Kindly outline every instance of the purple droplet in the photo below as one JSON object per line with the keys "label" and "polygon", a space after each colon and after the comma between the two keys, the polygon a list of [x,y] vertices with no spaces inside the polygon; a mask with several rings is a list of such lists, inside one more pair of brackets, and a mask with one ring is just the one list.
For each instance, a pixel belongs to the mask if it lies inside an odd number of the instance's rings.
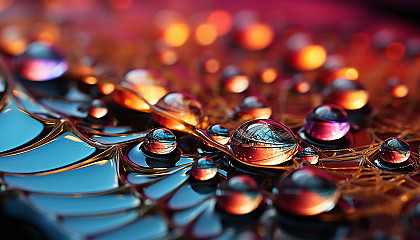
{"label": "purple droplet", "polygon": [[350,125],[348,119],[347,113],[341,107],[334,105],[330,104],[326,104],[318,107],[310,111],[307,116],[304,123],[306,133],[315,138],[320,140],[329,141],[335,140],[339,139],[343,137],[348,133],[350,129]]}

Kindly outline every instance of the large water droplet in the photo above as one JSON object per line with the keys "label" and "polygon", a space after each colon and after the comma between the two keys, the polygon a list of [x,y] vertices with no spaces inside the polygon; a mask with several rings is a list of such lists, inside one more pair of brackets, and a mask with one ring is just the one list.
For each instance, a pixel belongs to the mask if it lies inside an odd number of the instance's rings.
{"label": "large water droplet", "polygon": [[[166,80],[157,72],[152,70],[146,69],[136,69],[128,72],[125,76],[123,82],[120,82],[122,86],[129,88],[141,94],[148,102],[152,104],[156,104],[160,98],[164,96],[167,92],[164,86],[165,86]],[[124,91],[119,89],[115,89],[112,96],[114,100],[122,106],[135,110],[148,112],[150,108],[143,100],[128,91]]]}
{"label": "large water droplet", "polygon": [[26,51],[21,55],[16,58],[16,68],[19,74],[24,78],[33,81],[45,81],[57,78],[64,74],[67,71],[68,67],[67,63],[62,53],[55,47],[47,43],[43,42],[33,42],[27,46]]}
{"label": "large water droplet", "polygon": [[237,115],[241,117],[248,117],[252,119],[267,118],[271,117],[272,111],[272,110],[262,98],[257,96],[248,96],[243,99],[235,109]]}
{"label": "large water droplet", "polygon": [[299,215],[312,216],[331,210],[335,206],[339,199],[340,193],[333,181],[332,177],[322,170],[310,167],[305,167],[291,171],[285,174],[278,184],[277,203],[279,207],[288,212]]}
{"label": "large water droplet", "polygon": [[196,159],[195,159],[192,165],[191,171],[191,175],[196,179],[202,181],[208,180],[214,177],[217,173],[217,166],[213,159],[206,157],[200,157]]}
{"label": "large water droplet", "polygon": [[306,133],[315,138],[316,139],[327,141],[335,140],[339,139],[343,137],[349,132],[350,126],[347,114],[341,107],[334,105],[329,104],[325,104],[318,107],[310,111],[307,116],[304,124]]}
{"label": "large water droplet", "polygon": [[262,194],[259,192],[257,183],[251,177],[244,175],[239,175],[231,178],[226,182],[222,185],[220,189],[216,191],[217,199],[217,206],[228,213],[236,215],[241,215],[249,213],[256,209],[260,204],[262,202],[263,198]]}
{"label": "large water droplet", "polygon": [[396,138],[392,137],[385,140],[380,146],[379,151],[379,155],[381,159],[389,163],[402,163],[406,161],[410,156],[411,152],[410,147],[407,142],[400,138]]}
{"label": "large water droplet", "polygon": [[[199,124],[199,120],[203,113],[203,108],[200,102],[193,96],[189,94],[182,92],[174,92],[166,95],[157,102],[156,106],[160,108],[189,124],[195,126]],[[181,131],[185,129],[184,125],[181,124],[174,120],[163,117],[157,114],[153,114],[153,119],[160,124],[170,129],[179,130]]]}
{"label": "large water droplet", "polygon": [[261,165],[273,165],[282,163],[292,158],[297,150],[297,140],[292,131],[284,125],[275,121],[266,119],[261,119],[259,120],[255,120],[249,121],[240,126],[233,134],[230,140],[230,145],[236,157],[245,162]]}
{"label": "large water droplet", "polygon": [[146,136],[143,142],[143,148],[147,151],[154,154],[168,154],[172,152],[176,149],[177,144],[175,135],[168,129],[164,128],[156,128],[151,130],[150,130],[148,134]]}

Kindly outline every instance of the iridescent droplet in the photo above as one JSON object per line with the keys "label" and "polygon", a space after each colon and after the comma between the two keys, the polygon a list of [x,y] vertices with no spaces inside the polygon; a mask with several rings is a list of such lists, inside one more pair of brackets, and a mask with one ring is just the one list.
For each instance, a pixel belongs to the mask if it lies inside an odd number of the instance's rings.
{"label": "iridescent droplet", "polygon": [[248,89],[250,82],[249,78],[247,76],[240,72],[240,71],[236,66],[230,65],[224,68],[223,77],[224,88],[227,92],[234,93],[239,93],[243,92]]}
{"label": "iridescent droplet", "polygon": [[217,166],[213,159],[206,157],[200,157],[196,159],[195,159],[192,165],[191,170],[191,175],[196,179],[202,181],[208,180],[214,177],[217,173]]}
{"label": "iridescent droplet", "polygon": [[307,116],[305,120],[304,125],[306,133],[315,138],[321,140],[328,141],[340,139],[348,133],[350,129],[350,126],[347,114],[341,107],[334,105],[330,104],[326,104],[318,107],[310,111]]}
{"label": "iridescent droplet", "polygon": [[221,144],[225,144],[229,141],[230,135],[228,129],[224,126],[220,124],[213,124],[207,128],[206,133],[210,138],[217,142]]}
{"label": "iridescent droplet", "polygon": [[263,199],[262,195],[259,191],[258,186],[254,179],[248,176],[244,175],[239,175],[231,178],[226,182],[222,185],[220,189],[216,191],[217,199],[217,206],[221,209],[230,214],[241,215],[249,213],[256,209],[259,206]]}
{"label": "iridescent droplet", "polygon": [[261,165],[274,165],[282,163],[291,159],[297,150],[297,140],[294,134],[287,126],[275,121],[267,119],[261,119],[249,121],[240,126],[232,135],[230,141],[230,145],[236,157],[245,162]]}
{"label": "iridescent droplet", "polygon": [[174,134],[168,129],[164,128],[157,128],[150,130],[148,134],[145,137],[142,145],[144,149],[151,153],[156,154],[168,154],[172,152],[176,149],[177,145],[176,138]]}
{"label": "iridescent droplet", "polygon": [[256,96],[248,96],[243,99],[235,109],[237,115],[241,117],[248,117],[254,119],[264,118],[268,118],[272,115],[272,110],[265,101],[265,100],[260,97]]}
{"label": "iridescent droplet", "polygon": [[392,137],[385,140],[380,146],[379,151],[379,155],[381,159],[387,162],[392,163],[401,163],[406,161],[410,156],[411,152],[410,147],[407,142],[400,138],[396,138]]}
{"label": "iridescent droplet", "polygon": [[[200,102],[193,96],[189,94],[182,92],[173,92],[166,95],[157,102],[156,106],[165,111],[173,115],[187,123],[195,126],[199,124],[199,120],[203,113],[203,108]],[[157,114],[153,114],[153,119],[160,124],[170,129],[179,130],[181,131],[185,129],[184,125],[181,124],[176,121],[163,117]]]}
{"label": "iridescent droplet", "polygon": [[108,112],[108,109],[106,104],[103,100],[99,99],[94,99],[91,103],[89,110],[89,115],[95,118],[101,118],[105,116]]}
{"label": "iridescent droplet", "polygon": [[344,78],[338,78],[333,81],[331,86],[325,90],[325,94],[328,102],[338,105],[342,107],[347,110],[354,110],[359,109],[363,107],[367,104],[369,97],[368,93],[364,87],[356,80],[351,80]]}
{"label": "iridescent droplet", "polygon": [[310,163],[311,164],[317,164],[319,159],[319,156],[318,151],[311,147],[307,147],[303,149],[300,154],[301,154],[302,160]]}
{"label": "iridescent droplet", "polygon": [[16,69],[21,76],[26,79],[33,81],[45,81],[57,78],[64,74],[68,70],[68,65],[65,59],[63,54],[55,47],[45,42],[33,42],[27,46],[27,48],[23,54],[17,57],[15,63]]}
{"label": "iridescent droplet", "polygon": [[335,207],[340,196],[340,192],[337,188],[331,176],[328,175],[325,171],[311,167],[304,167],[286,173],[279,182],[277,188],[278,191],[277,196],[277,203],[280,208],[288,212],[299,215],[310,216],[319,214],[330,210]]}
{"label": "iridescent droplet", "polygon": [[[148,102],[152,104],[156,104],[160,98],[164,96],[167,92],[164,86],[165,86],[166,80],[157,72],[152,70],[146,69],[136,69],[128,72],[125,76],[123,82],[120,82],[122,86],[129,88],[141,94]],[[121,105],[128,108],[135,110],[148,112],[150,108],[144,101],[132,93],[118,89],[115,89],[112,96],[115,101]]]}

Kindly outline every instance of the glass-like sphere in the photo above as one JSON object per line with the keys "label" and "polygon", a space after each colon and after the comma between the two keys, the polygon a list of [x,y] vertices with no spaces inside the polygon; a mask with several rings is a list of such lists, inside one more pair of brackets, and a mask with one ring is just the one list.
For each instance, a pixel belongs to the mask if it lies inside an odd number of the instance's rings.
{"label": "glass-like sphere", "polygon": [[304,126],[306,133],[315,138],[321,140],[328,141],[340,139],[348,133],[350,129],[350,125],[347,114],[341,107],[334,105],[330,104],[326,104],[318,107],[310,111],[305,119]]}
{"label": "glass-like sphere", "polygon": [[277,188],[278,192],[277,195],[277,203],[279,207],[285,211],[298,215],[309,216],[316,215],[330,210],[336,206],[340,196],[340,192],[334,183],[332,177],[322,170],[311,167],[304,167],[286,173],[279,182]]}
{"label": "glass-like sphere", "polygon": [[217,173],[217,166],[213,159],[206,157],[200,157],[195,159],[192,165],[191,170],[191,175],[196,179],[202,181],[208,180],[214,177]]}
{"label": "glass-like sphere", "polygon": [[217,142],[221,144],[226,144],[229,140],[230,136],[229,132],[227,128],[221,124],[213,124],[207,128],[206,133],[210,138]]}
{"label": "glass-like sphere", "polygon": [[291,130],[281,123],[267,119],[260,119],[249,121],[240,126],[232,135],[230,141],[230,145],[236,157],[245,162],[260,165],[274,165],[282,163],[291,159],[296,152],[298,147],[297,139]]}
{"label": "glass-like sphere", "polygon": [[50,44],[43,42],[34,42],[28,45],[24,53],[16,58],[15,65],[16,69],[20,76],[28,80],[33,81],[45,81],[54,79],[61,76],[66,72],[68,68],[68,64],[60,50]]}
{"label": "glass-like sphere", "polygon": [[157,128],[150,130],[146,136],[145,137],[142,145],[145,150],[151,153],[156,154],[168,154],[172,152],[176,149],[177,145],[176,138],[174,134],[168,129],[164,128]]}
{"label": "glass-like sphere", "polygon": [[401,163],[406,161],[410,156],[411,152],[410,147],[407,142],[400,138],[396,138],[392,137],[385,140],[380,146],[379,151],[379,155],[381,159],[387,162],[392,163]]}
{"label": "glass-like sphere", "polygon": [[[165,86],[166,80],[157,72],[152,70],[146,69],[136,69],[128,72],[125,76],[123,82],[120,82],[122,86],[129,88],[141,94],[148,102],[152,104],[156,104],[160,98],[164,96],[167,92]],[[132,93],[128,91],[124,91],[120,89],[115,89],[112,96],[114,100],[122,106],[135,110],[149,112],[150,108],[144,101]]]}
{"label": "glass-like sphere", "polygon": [[263,199],[263,195],[259,192],[257,183],[251,177],[244,175],[239,175],[231,178],[226,182],[222,185],[220,189],[216,191],[217,199],[217,206],[224,211],[230,214],[241,215],[249,213],[256,209],[261,203]]}
{"label": "glass-like sphere", "polygon": [[[187,123],[195,126],[199,124],[199,120],[203,113],[203,108],[200,102],[193,96],[189,94],[182,92],[173,92],[166,95],[157,102],[156,106],[165,111],[173,115]],[[181,131],[185,129],[184,125],[181,124],[176,121],[166,118],[162,117],[157,114],[153,114],[153,119],[160,124],[168,128]]]}
{"label": "glass-like sphere", "polygon": [[265,118],[269,118],[272,114],[272,110],[263,99],[257,96],[248,96],[243,99],[235,109],[237,115],[241,117],[249,117],[253,119]]}
{"label": "glass-like sphere", "polygon": [[101,118],[105,116],[108,112],[108,109],[105,102],[103,100],[99,99],[94,99],[91,103],[89,110],[89,115],[92,117],[97,118]]}
{"label": "glass-like sphere", "polygon": [[318,151],[311,147],[307,147],[303,149],[300,154],[301,154],[302,160],[310,163],[311,164],[317,164],[319,159],[319,156]]}
{"label": "glass-like sphere", "polygon": [[344,78],[338,78],[333,81],[331,87],[327,88],[325,93],[328,102],[338,105],[342,107],[347,110],[354,110],[359,109],[363,107],[367,104],[369,97],[368,93],[364,87],[356,80],[351,80]]}

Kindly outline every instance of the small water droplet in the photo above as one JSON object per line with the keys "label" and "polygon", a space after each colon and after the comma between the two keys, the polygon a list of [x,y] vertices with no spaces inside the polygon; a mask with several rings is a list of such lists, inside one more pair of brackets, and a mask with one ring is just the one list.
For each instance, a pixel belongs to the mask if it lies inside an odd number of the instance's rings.
{"label": "small water droplet", "polygon": [[409,157],[411,153],[411,152],[410,148],[407,142],[400,138],[393,138],[393,137],[385,140],[381,145],[379,149],[379,155],[381,159],[389,163],[401,163],[406,161]]}
{"label": "small water droplet", "polygon": [[310,216],[319,214],[331,210],[335,206],[339,199],[340,193],[333,181],[332,177],[328,175],[325,171],[311,167],[304,167],[286,173],[279,182],[277,188],[278,191],[277,196],[277,203],[280,208],[288,212],[299,215]]}
{"label": "small water droplet", "polygon": [[292,131],[284,125],[275,121],[267,119],[261,119],[249,121],[240,126],[233,134],[230,140],[230,145],[235,155],[243,161],[260,165],[273,165],[282,163],[291,159],[297,150],[297,140]]}
{"label": "small water droplet", "polygon": [[345,136],[350,130],[350,126],[347,114],[341,107],[334,105],[330,104],[326,104],[318,107],[310,111],[307,116],[304,124],[306,133],[315,138],[316,139],[327,141],[336,140],[341,138]]}
{"label": "small water droplet", "polygon": [[168,129],[164,128],[156,128],[149,131],[144,140],[142,145],[144,149],[151,153],[158,154],[168,154],[172,152],[176,149],[177,144],[175,135]]}
{"label": "small water droplet", "polygon": [[268,105],[265,100],[260,97],[256,96],[248,96],[243,99],[235,109],[237,115],[241,117],[249,117],[253,119],[265,118],[269,118],[270,117],[272,113],[272,109]]}
{"label": "small water droplet", "polygon": [[217,166],[213,159],[206,157],[200,157],[196,159],[195,159],[192,165],[191,172],[191,174],[195,179],[203,181],[208,180],[214,177],[217,173]]}
{"label": "small water droplet", "polygon": [[318,151],[311,147],[305,147],[301,152],[302,160],[310,163],[311,164],[317,164],[319,159],[319,156]]}
{"label": "small water droplet", "polygon": [[229,141],[230,135],[228,129],[224,126],[220,124],[213,124],[207,128],[206,133],[210,138],[217,142],[221,144],[225,144]]}
{"label": "small water droplet", "polygon": [[240,72],[240,71],[237,67],[233,65],[230,65],[224,68],[223,77],[224,88],[227,92],[234,93],[239,93],[243,92],[248,89],[250,82],[249,77]]}
{"label": "small water droplet", "polygon": [[369,97],[368,93],[365,88],[361,85],[359,81],[355,80],[351,80],[344,78],[338,78],[333,81],[331,86],[326,90],[326,95],[327,101],[340,106],[347,110],[354,110],[359,109],[363,107],[367,104]]}
{"label": "small water droplet", "polygon": [[101,118],[105,116],[108,112],[108,109],[105,102],[103,100],[99,99],[94,99],[91,103],[89,110],[89,115],[92,117],[97,118]]}
{"label": "small water droplet", "polygon": [[221,186],[221,188],[216,192],[217,198],[217,206],[228,213],[236,215],[241,215],[249,213],[256,209],[260,204],[262,202],[263,198],[262,194],[259,192],[257,183],[251,177],[244,175],[239,175],[231,178]]}

